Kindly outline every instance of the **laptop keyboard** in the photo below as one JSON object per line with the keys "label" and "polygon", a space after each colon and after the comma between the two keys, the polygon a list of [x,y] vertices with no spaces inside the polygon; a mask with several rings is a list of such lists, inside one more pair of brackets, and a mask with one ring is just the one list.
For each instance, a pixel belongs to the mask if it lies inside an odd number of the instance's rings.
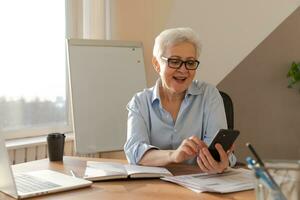
{"label": "laptop keyboard", "polygon": [[15,176],[16,183],[18,192],[26,193],[31,192],[42,190],[45,190],[61,186],[52,182],[35,177],[27,174],[19,174]]}

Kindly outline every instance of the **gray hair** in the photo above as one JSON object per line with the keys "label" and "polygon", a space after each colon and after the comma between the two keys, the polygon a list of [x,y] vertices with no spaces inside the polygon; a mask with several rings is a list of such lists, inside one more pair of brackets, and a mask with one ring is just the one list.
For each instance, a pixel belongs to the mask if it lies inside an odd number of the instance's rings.
{"label": "gray hair", "polygon": [[176,45],[183,42],[188,42],[194,45],[195,47],[197,59],[199,58],[201,50],[201,43],[199,38],[197,34],[191,28],[185,27],[180,27],[182,28],[177,28],[167,29],[162,32],[155,38],[155,42],[153,50],[153,55],[156,59],[160,59],[163,54],[168,47]]}

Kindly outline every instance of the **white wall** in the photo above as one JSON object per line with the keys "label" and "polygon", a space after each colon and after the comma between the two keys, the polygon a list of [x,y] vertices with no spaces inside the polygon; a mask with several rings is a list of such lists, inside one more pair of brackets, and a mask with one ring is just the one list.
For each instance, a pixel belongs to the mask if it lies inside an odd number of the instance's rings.
{"label": "white wall", "polygon": [[174,3],[166,27],[185,26],[189,26],[195,29],[200,34],[204,48],[201,57],[201,67],[196,77],[216,85],[233,69],[264,39],[287,17],[300,5],[299,0],[253,0],[249,1],[233,0],[220,1],[214,0],[189,0],[185,1],[179,0],[174,0]]}
{"label": "white wall", "polygon": [[112,39],[131,40],[137,40],[143,42],[145,50],[145,59],[148,87],[154,83],[157,76],[152,68],[151,62],[153,42],[155,36],[165,28],[181,26],[189,26],[195,29],[200,35],[204,46],[201,58],[201,66],[197,75],[197,79],[201,79],[216,85],[233,69],[264,39],[287,17],[299,6],[300,0],[253,0],[249,1],[233,0],[220,1],[214,0],[136,0],[124,1],[112,0]]}

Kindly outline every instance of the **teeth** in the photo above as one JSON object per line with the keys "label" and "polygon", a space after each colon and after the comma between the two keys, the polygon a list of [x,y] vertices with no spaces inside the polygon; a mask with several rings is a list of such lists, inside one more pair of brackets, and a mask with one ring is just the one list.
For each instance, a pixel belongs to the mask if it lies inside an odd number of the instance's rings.
{"label": "teeth", "polygon": [[173,77],[176,79],[182,80],[186,79],[186,77]]}

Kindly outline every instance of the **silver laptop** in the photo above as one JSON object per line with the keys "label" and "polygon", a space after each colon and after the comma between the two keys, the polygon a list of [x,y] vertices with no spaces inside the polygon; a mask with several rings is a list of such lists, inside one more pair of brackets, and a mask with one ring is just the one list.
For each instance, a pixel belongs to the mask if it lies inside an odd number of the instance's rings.
{"label": "silver laptop", "polygon": [[55,171],[49,170],[41,170],[23,173],[13,173],[4,140],[0,132],[0,191],[5,193],[17,199],[20,199],[52,193],[90,186],[92,182],[82,179],[66,175]]}

